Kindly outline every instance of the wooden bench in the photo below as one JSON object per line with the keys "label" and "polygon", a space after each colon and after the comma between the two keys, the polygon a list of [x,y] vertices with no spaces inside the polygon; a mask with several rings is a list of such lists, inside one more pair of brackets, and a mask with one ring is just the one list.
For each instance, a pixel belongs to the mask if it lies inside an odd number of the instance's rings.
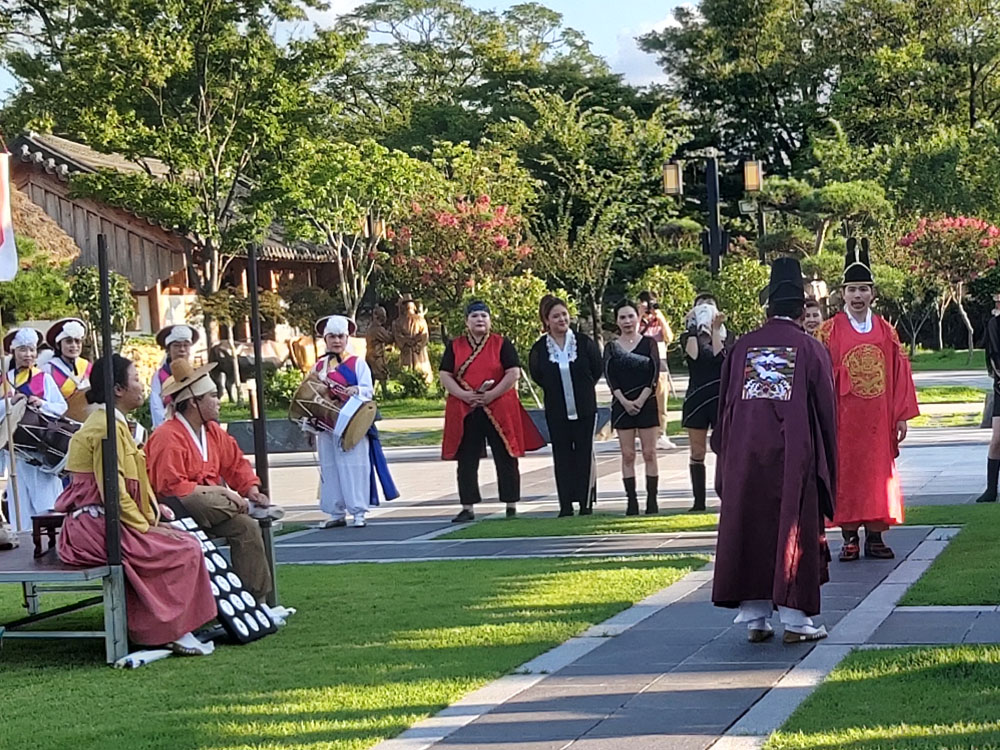
{"label": "wooden bench", "polygon": [[[0,583],[13,583],[22,585],[28,616],[0,624],[0,641],[9,638],[101,638],[105,640],[106,658],[109,665],[128,654],[124,577],[121,566],[72,567],[61,562],[54,550],[48,551],[39,557],[35,557],[31,534],[26,532],[18,535],[20,546],[12,550],[0,552]],[[104,613],[104,629],[93,631],[34,630],[27,627],[61,615],[102,604]],[[46,611],[41,611],[40,596],[41,591],[76,592],[96,592],[97,595],[72,604]]]}

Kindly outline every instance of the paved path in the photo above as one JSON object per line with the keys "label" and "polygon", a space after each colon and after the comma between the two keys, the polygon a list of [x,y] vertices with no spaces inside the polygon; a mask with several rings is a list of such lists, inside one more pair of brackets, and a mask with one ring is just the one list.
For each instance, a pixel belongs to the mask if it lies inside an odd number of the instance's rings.
{"label": "paved path", "polygon": [[[507,676],[384,745],[380,750],[470,750],[474,748],[533,750],[580,750],[728,748],[734,733],[757,735],[754,746],[790,712],[788,696],[804,696],[802,684],[815,684],[854,646],[866,643],[980,642],[1000,638],[1000,611],[911,611],[894,606],[906,587],[921,574],[945,542],[925,541],[932,529],[906,526],[889,533],[898,560],[832,564],[832,581],[823,588],[824,610],[818,620],[832,629],[831,638],[817,646],[785,646],[779,640],[757,646],[745,642],[745,626],[732,626],[733,613],[712,607],[710,571],[701,571],[613,619],[606,634],[596,628],[530,663],[521,674]],[[439,537],[454,528],[449,521],[457,509],[452,466],[420,452],[395,452],[389,461],[406,497],[374,510],[368,528],[308,529],[278,539],[278,561],[286,563],[341,563],[540,556],[621,555],[660,553],[712,553],[715,540],[713,533],[624,535],[488,540],[447,540]],[[982,490],[987,434],[976,430],[913,430],[897,462],[909,503],[966,503]],[[316,469],[292,459],[272,470],[276,496],[289,510],[288,520],[314,521],[322,517],[314,508]],[[521,461],[523,496],[519,516],[554,515],[556,506],[549,455],[534,455]],[[660,454],[661,508],[682,510],[690,504],[685,451]],[[614,453],[598,456],[599,509],[622,510],[619,459]],[[485,497],[496,496],[491,467],[484,461]],[[493,501],[477,508],[479,515],[502,512],[503,506]],[[637,619],[641,620],[618,629],[613,622]],[[840,540],[831,538],[834,557]]]}

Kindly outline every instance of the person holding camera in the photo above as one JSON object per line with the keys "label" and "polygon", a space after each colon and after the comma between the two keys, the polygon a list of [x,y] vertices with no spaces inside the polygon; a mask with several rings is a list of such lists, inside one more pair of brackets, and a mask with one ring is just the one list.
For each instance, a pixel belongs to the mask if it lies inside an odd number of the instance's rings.
{"label": "person holding camera", "polygon": [[685,330],[681,335],[681,342],[689,372],[689,382],[682,410],[682,426],[687,430],[690,444],[690,461],[689,468],[694,499],[691,511],[703,511],[706,507],[706,471],[705,462],[709,429],[716,426],[722,365],[724,360],[727,334],[724,324],[726,317],[718,308],[717,301],[712,294],[702,293],[696,296],[694,306],[685,316]]}
{"label": "person holding camera", "polygon": [[667,349],[674,339],[674,334],[667,319],[659,308],[656,295],[649,290],[639,293],[640,318],[641,317],[639,332],[653,339],[656,343],[660,361],[660,368],[656,394],[656,404],[662,432],[657,441],[657,449],[668,450],[678,447],[667,437],[667,409],[668,397],[671,385],[667,359]]}

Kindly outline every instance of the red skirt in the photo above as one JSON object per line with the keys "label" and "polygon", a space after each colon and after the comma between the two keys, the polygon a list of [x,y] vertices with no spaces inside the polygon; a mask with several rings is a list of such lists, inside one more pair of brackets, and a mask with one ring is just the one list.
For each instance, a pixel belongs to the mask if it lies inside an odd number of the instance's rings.
{"label": "red skirt", "polygon": [[[174,532],[185,535],[181,539],[154,529],[143,533],[123,523],[121,529],[122,559],[126,582],[126,606],[129,638],[139,645],[154,646],[169,643],[215,618],[217,611],[200,546],[194,537],[184,532]],[[68,565],[91,567],[107,564],[104,515],[93,516],[85,511],[75,518],[71,515],[66,518],[57,543],[58,556]],[[87,506],[103,505],[94,474],[72,474],[70,484],[59,498],[55,509],[68,513]],[[138,497],[138,485],[133,481],[126,481],[130,495]]]}

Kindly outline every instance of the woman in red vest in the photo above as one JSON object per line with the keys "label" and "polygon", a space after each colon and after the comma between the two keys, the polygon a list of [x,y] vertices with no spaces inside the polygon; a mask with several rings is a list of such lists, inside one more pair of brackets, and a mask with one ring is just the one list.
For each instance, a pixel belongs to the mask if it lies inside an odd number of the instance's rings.
{"label": "woman in red vest", "polygon": [[507,504],[506,516],[516,516],[515,504],[520,498],[520,481],[517,458],[544,445],[544,441],[520,403],[516,389],[520,374],[519,358],[511,342],[499,334],[491,333],[490,309],[483,301],[474,301],[466,307],[466,334],[449,341],[442,358],[439,375],[447,394],[442,454],[443,460],[456,460],[458,489],[462,510],[452,521],[458,523],[474,520],[473,506],[482,501],[478,480],[479,463],[487,441],[492,451],[496,469],[500,501]]}

